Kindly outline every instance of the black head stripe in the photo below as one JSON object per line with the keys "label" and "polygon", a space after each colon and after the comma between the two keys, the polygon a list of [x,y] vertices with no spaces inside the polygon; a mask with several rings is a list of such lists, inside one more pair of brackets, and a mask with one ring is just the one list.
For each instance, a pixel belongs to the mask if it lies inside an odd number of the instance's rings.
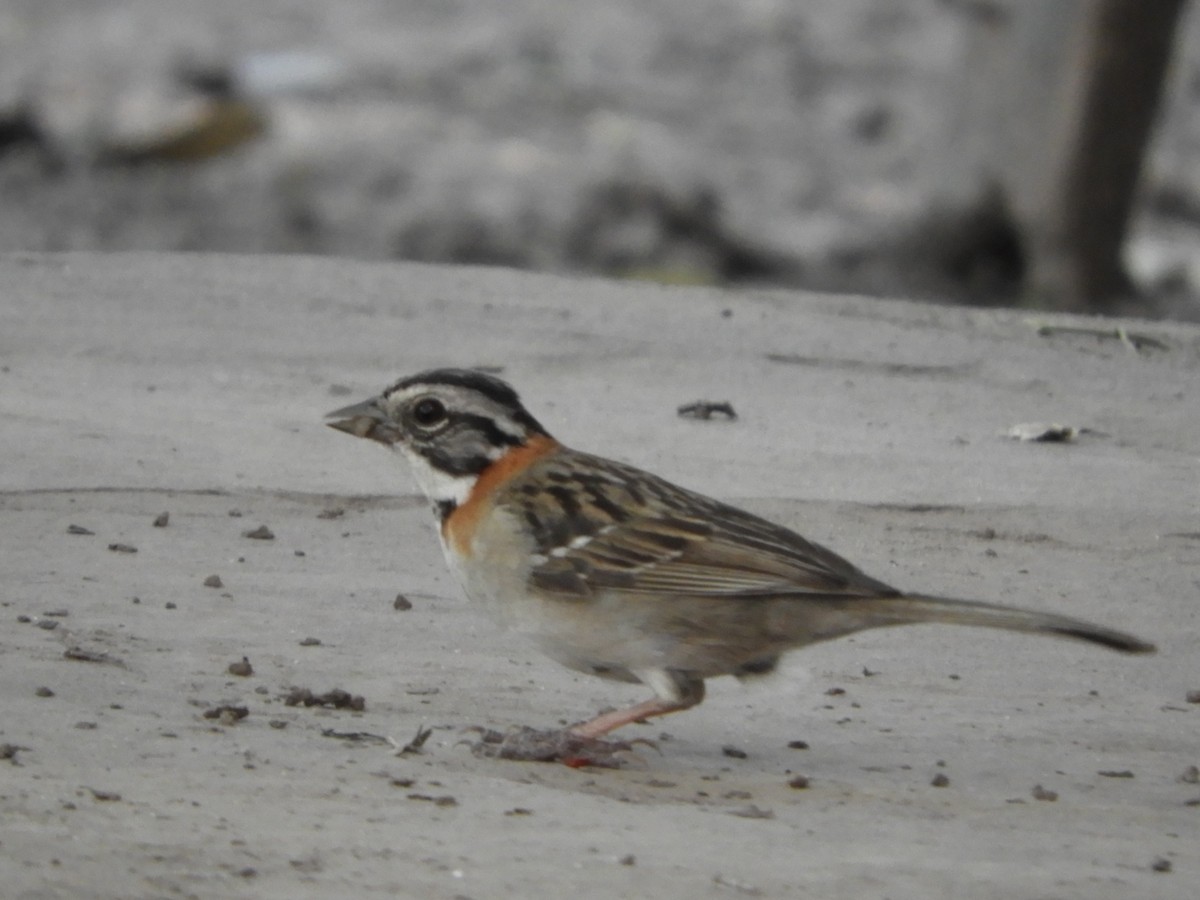
{"label": "black head stripe", "polygon": [[434,387],[440,385],[458,387],[474,391],[510,410],[514,420],[532,434],[549,435],[539,422],[524,409],[516,392],[510,385],[502,380],[475,370],[452,368],[443,368],[428,371],[401,379],[384,392],[385,396],[417,385]]}
{"label": "black head stripe", "polygon": [[476,391],[503,405],[510,406],[520,406],[519,397],[513,388],[504,381],[481,372],[467,369],[443,368],[428,371],[401,379],[386,390],[385,395],[420,384],[432,386],[443,385],[461,387]]}

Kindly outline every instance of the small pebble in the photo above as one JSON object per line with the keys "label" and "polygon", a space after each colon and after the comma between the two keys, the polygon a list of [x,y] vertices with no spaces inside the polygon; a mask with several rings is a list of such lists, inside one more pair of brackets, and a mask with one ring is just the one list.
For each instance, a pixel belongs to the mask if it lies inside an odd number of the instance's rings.
{"label": "small pebble", "polygon": [[258,528],[243,532],[243,537],[256,540],[273,540],[275,537],[274,533],[265,525],[260,525]]}
{"label": "small pebble", "polygon": [[1200,767],[1192,765],[1187,767],[1178,779],[1181,783],[1196,784],[1200,783]]}
{"label": "small pebble", "polygon": [[618,861],[620,865],[631,867],[636,866],[636,856],[631,853],[620,858]]}
{"label": "small pebble", "polygon": [[1172,865],[1171,861],[1165,858],[1160,857],[1155,859],[1151,865],[1151,869],[1156,872],[1163,873],[1168,873],[1172,871]]}
{"label": "small pebble", "polygon": [[132,545],[123,543],[113,543],[108,545],[108,550],[119,553],[130,554],[138,552],[136,547]]}
{"label": "small pebble", "polygon": [[224,586],[222,580],[219,575],[213,574],[204,579],[203,586],[211,588],[221,588]]}
{"label": "small pebble", "polygon": [[254,671],[252,666],[247,657],[244,656],[241,660],[230,664],[227,668],[228,673],[240,677],[248,677],[253,675]]}
{"label": "small pebble", "polygon": [[1047,802],[1055,802],[1058,798],[1058,792],[1044,788],[1042,785],[1039,784],[1034,786],[1031,793],[1034,799]]}
{"label": "small pebble", "polygon": [[318,639],[314,637],[306,637],[299,642],[299,646],[320,646],[322,642]]}
{"label": "small pebble", "polygon": [[67,533],[73,535],[94,535],[95,532],[83,526],[74,524],[70,524],[67,529]]}
{"label": "small pebble", "polygon": [[35,696],[46,698],[55,696],[55,692],[48,687],[42,686],[35,689]]}
{"label": "small pebble", "polygon": [[797,775],[788,780],[788,786],[793,789],[798,790],[808,789],[811,780],[806,776],[801,775]]}
{"label": "small pebble", "polygon": [[1185,698],[1188,703],[1200,704],[1200,690],[1191,690],[1186,693]]}
{"label": "small pebble", "polygon": [[931,786],[940,788],[943,787],[947,787],[950,783],[949,777],[943,773],[937,773],[930,781]]}
{"label": "small pebble", "polygon": [[397,594],[393,603],[393,608],[396,610],[404,611],[413,609],[413,604],[402,594]]}
{"label": "small pebble", "polygon": [[789,749],[800,750],[806,750],[810,748],[810,745],[805,740],[794,740],[788,742],[787,746]]}
{"label": "small pebble", "polygon": [[736,759],[746,759],[749,755],[743,750],[731,745],[722,746],[722,752],[724,756]]}
{"label": "small pebble", "polygon": [[41,619],[36,622],[38,628],[45,630],[53,630],[57,628],[59,624],[58,622],[52,619]]}
{"label": "small pebble", "polygon": [[168,601],[164,604],[164,608],[168,610],[173,610],[177,608],[176,603],[172,601]]}
{"label": "small pebble", "polygon": [[169,522],[169,513],[164,511],[153,519],[153,527],[164,528],[168,526]]}

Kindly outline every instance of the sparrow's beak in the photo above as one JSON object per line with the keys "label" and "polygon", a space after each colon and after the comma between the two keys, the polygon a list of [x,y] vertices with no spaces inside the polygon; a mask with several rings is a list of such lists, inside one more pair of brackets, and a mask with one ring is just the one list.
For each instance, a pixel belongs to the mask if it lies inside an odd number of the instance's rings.
{"label": "sparrow's beak", "polygon": [[370,439],[389,446],[398,442],[402,436],[379,403],[379,398],[372,398],[365,401],[327,413],[325,418],[333,420],[325,423],[330,427],[358,437]]}

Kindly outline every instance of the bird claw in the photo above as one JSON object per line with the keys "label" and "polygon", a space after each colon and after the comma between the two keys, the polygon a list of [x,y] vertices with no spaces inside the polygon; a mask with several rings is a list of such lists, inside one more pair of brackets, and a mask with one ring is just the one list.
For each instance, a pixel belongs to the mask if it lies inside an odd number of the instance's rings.
{"label": "bird claw", "polygon": [[581,736],[568,729],[541,730],[523,726],[507,733],[489,729],[480,729],[481,739],[471,745],[472,753],[478,757],[521,761],[560,762],[570,767],[579,768],[590,766],[604,768],[620,768],[626,761],[617,755],[632,751],[636,743],[654,744],[644,739],[637,739],[633,742],[611,741]]}

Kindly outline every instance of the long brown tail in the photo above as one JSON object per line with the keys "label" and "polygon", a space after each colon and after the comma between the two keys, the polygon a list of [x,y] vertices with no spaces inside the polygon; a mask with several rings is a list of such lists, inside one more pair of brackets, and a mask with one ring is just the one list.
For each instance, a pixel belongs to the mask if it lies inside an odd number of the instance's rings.
{"label": "long brown tail", "polygon": [[872,615],[878,625],[893,625],[932,622],[998,628],[1022,632],[1053,635],[1095,643],[1117,651],[1133,654],[1147,654],[1156,652],[1155,646],[1132,635],[1075,618],[1049,613],[978,602],[931,596],[907,595],[870,600]]}
{"label": "long brown tail", "polygon": [[1086,641],[1126,653],[1154,653],[1154,645],[1132,635],[1079,619],[1055,614],[966,600],[959,600],[922,594],[905,594],[875,602],[876,611],[895,625],[923,622],[941,622],[953,625],[976,625],[982,628],[996,628],[1073,638],[1077,641]]}

